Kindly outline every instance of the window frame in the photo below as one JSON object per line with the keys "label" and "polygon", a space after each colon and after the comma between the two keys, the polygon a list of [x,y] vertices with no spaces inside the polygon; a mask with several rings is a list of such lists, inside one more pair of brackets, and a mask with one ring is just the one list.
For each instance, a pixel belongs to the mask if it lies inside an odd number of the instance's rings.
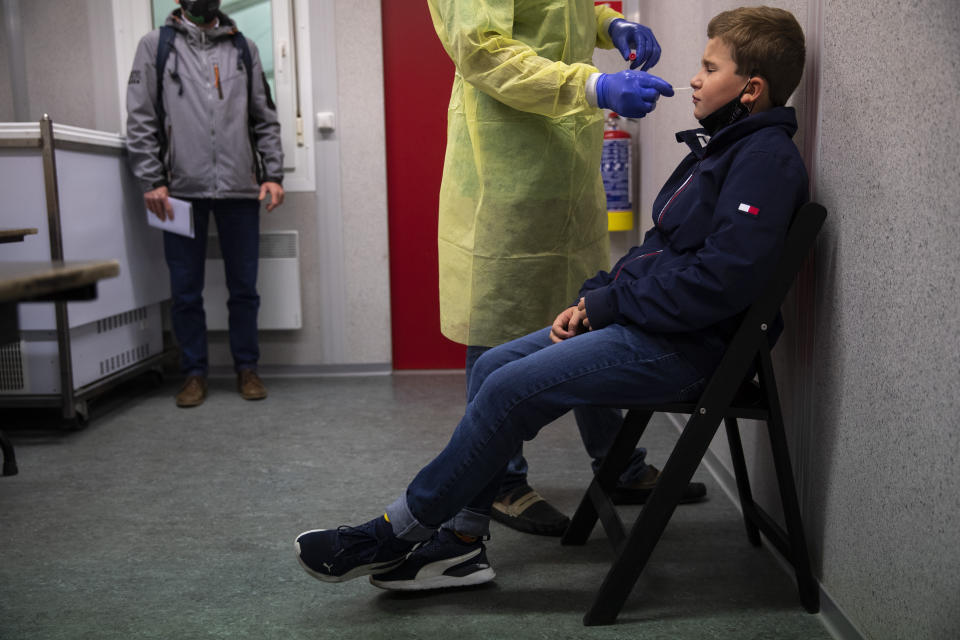
{"label": "window frame", "polygon": [[[270,0],[273,36],[275,102],[278,106],[278,111],[284,155],[284,189],[291,192],[315,190],[316,176],[312,133],[314,129],[310,34],[309,29],[309,0]],[[125,136],[127,82],[137,46],[141,37],[153,29],[151,0],[112,0],[117,68],[117,83],[120,111],[120,133]],[[299,87],[300,117],[297,117],[297,91]]]}

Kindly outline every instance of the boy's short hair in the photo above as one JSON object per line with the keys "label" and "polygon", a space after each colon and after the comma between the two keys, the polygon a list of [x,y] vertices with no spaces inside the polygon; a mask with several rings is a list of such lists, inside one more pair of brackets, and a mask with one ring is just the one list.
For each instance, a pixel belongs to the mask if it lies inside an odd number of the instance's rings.
{"label": "boy's short hair", "polygon": [[771,102],[775,106],[783,106],[798,85],[803,72],[805,60],[805,41],[803,31],[792,13],[783,9],[762,6],[758,7],[743,7],[718,14],[708,23],[708,38],[718,38],[730,46],[732,58],[737,65],[737,73],[741,75],[760,75],[768,82]]}

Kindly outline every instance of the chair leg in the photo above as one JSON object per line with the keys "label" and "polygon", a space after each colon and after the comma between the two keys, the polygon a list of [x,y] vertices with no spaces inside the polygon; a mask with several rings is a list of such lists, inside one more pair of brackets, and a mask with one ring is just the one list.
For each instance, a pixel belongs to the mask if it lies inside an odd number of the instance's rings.
{"label": "chair leg", "polygon": [[0,430],[0,450],[2,450],[3,459],[2,476],[9,476],[16,475],[18,471],[14,449],[12,444],[7,438],[4,433]]}
{"label": "chair leg", "polygon": [[739,432],[738,424],[736,418],[728,417],[724,421],[741,505],[747,535],[751,544],[756,547],[761,546],[761,541],[758,527],[749,516],[750,510],[754,504],[753,500]]}
{"label": "chair leg", "polygon": [[720,416],[695,415],[690,418],[661,473],[656,486],[641,511],[595,597],[593,604],[584,616],[583,623],[587,626],[611,624],[615,621],[622,607],[643,570],[682,496],[684,490],[692,478],[719,426]]}
{"label": "chair leg", "polygon": [[783,418],[777,392],[769,350],[761,350],[759,371],[761,386],[766,391],[770,416],[768,427],[769,436],[786,526],[790,541],[791,561],[794,567],[801,603],[808,612],[815,613],[819,611],[819,588],[813,577],[807,547],[787,443]]}
{"label": "chair leg", "polygon": [[626,415],[622,425],[614,441],[590,485],[584,495],[566,531],[561,539],[562,545],[580,545],[585,544],[598,520],[598,512],[591,498],[591,491],[598,487],[605,493],[609,493],[615,486],[621,474],[628,464],[633,452],[653,413],[649,411],[629,410]]}

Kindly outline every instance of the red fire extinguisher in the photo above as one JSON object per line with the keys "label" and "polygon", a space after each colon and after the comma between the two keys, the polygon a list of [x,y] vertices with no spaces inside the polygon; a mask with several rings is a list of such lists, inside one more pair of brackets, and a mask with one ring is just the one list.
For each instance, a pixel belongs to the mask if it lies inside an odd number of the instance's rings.
{"label": "red fire extinguisher", "polygon": [[632,189],[632,173],[631,169],[632,147],[630,134],[620,128],[620,116],[612,112],[606,117],[601,162],[601,172],[606,195],[608,216],[608,227],[610,231],[623,231],[633,229],[633,211],[631,199]]}

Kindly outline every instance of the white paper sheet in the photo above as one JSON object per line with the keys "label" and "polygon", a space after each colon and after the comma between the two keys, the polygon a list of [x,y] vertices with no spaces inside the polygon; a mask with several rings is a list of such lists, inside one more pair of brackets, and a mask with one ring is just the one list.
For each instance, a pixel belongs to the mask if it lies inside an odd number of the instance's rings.
{"label": "white paper sheet", "polygon": [[195,237],[191,203],[170,196],[168,199],[172,207],[174,216],[172,221],[169,219],[161,221],[153,212],[146,210],[147,221],[150,226],[181,235],[193,238]]}

